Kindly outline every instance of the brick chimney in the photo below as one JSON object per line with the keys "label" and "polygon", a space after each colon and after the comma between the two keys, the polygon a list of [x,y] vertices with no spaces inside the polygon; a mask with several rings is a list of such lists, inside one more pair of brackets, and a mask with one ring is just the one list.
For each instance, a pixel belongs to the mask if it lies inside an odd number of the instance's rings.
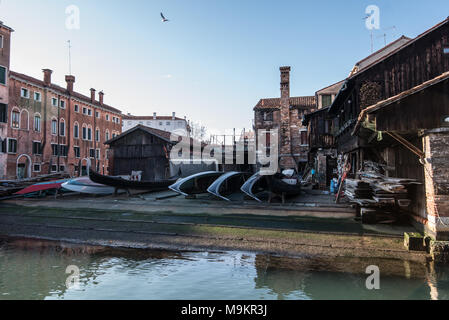
{"label": "brick chimney", "polygon": [[65,78],[65,80],[67,84],[67,90],[69,93],[73,93],[74,86],[75,80],[75,76],[70,75],[66,75]]}
{"label": "brick chimney", "polygon": [[101,91],[99,93],[99,101],[100,105],[103,105],[104,99],[104,93],[105,92]]}
{"label": "brick chimney", "polygon": [[91,93],[91,102],[95,102],[95,96],[96,90],[92,88],[90,89]]}
{"label": "brick chimney", "polygon": [[176,118],[176,112],[173,112],[172,115],[172,120],[175,120]]}
{"label": "brick chimney", "polygon": [[280,147],[279,152],[281,169],[291,169],[296,167],[295,161],[291,155],[292,151],[291,146],[290,116],[290,75],[291,67],[286,66],[280,68],[281,78],[280,86],[281,91],[280,106],[280,116],[281,120],[280,129],[279,136],[280,134]]}
{"label": "brick chimney", "polygon": [[43,78],[44,83],[46,86],[50,86],[51,82],[51,78],[52,74],[53,71],[49,69],[44,69],[42,70],[44,74],[44,80]]}

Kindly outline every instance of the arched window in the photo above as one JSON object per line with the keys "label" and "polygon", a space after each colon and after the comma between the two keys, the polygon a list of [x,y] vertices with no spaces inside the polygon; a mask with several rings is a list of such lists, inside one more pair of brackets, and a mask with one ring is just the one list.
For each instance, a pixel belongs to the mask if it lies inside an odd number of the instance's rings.
{"label": "arched window", "polygon": [[13,108],[11,112],[11,127],[16,129],[20,128],[20,113],[19,109],[15,108]]}
{"label": "arched window", "polygon": [[39,132],[41,131],[41,118],[40,114],[36,113],[34,117],[34,131]]}
{"label": "arched window", "polygon": [[95,140],[96,142],[100,142],[100,129],[98,128],[96,128],[95,135]]}
{"label": "arched window", "polygon": [[60,128],[59,135],[61,136],[65,136],[65,121],[66,120],[62,119],[60,121]]}
{"label": "arched window", "polygon": [[74,125],[74,137],[75,139],[79,139],[79,126],[78,122],[75,122]]}
{"label": "arched window", "polygon": [[109,134],[109,130],[106,130],[105,137],[105,138],[107,142],[110,138]]}
{"label": "arched window", "polygon": [[57,135],[58,131],[58,123],[57,119],[52,119],[51,124],[51,134],[53,135]]}

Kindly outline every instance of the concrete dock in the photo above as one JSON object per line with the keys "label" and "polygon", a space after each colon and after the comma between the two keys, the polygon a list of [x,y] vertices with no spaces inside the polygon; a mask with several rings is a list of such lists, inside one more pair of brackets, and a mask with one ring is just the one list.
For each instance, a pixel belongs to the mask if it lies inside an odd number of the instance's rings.
{"label": "concrete dock", "polygon": [[215,199],[207,195],[200,196],[196,199],[187,199],[167,192],[130,197],[93,197],[78,195],[65,196],[61,198],[25,199],[4,201],[0,206],[0,236],[31,238],[62,241],[103,246],[171,250],[241,250],[287,256],[317,256],[340,257],[389,258],[425,262],[428,258],[426,253],[407,251],[403,244],[403,233],[414,231],[411,226],[377,225],[371,226],[363,225],[355,219],[355,210],[347,204],[335,205],[330,195],[313,195],[313,202],[302,196],[303,202],[260,204],[254,201],[227,202]]}

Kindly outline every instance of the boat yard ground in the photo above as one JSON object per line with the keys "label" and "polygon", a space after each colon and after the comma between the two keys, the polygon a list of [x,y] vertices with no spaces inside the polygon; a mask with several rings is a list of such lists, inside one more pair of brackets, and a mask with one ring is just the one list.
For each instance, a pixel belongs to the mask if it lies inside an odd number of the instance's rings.
{"label": "boat yard ground", "polygon": [[256,252],[284,256],[377,258],[386,258],[424,262],[429,258],[426,253],[407,251],[403,243],[403,232],[415,232],[411,226],[377,225],[363,225],[355,219],[355,210],[347,204],[336,205],[331,196],[317,193],[304,194],[295,201],[284,205],[278,203],[268,204],[260,204],[254,201],[225,202],[205,195],[192,200],[169,192],[160,193],[140,195],[129,198],[125,196],[92,197],[77,195],[71,195],[57,198],[49,197],[41,199],[20,199],[5,201],[0,204],[0,235],[8,237],[45,239],[84,244],[116,247],[195,251],[200,250],[235,250]]}

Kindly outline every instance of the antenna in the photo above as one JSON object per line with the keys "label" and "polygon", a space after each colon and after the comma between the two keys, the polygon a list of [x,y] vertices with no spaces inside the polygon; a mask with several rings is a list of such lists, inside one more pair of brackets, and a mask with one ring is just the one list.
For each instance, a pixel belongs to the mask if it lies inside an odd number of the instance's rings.
{"label": "antenna", "polygon": [[71,59],[71,40],[66,41],[68,42],[68,46],[69,60],[69,75],[72,75]]}
{"label": "antenna", "polygon": [[397,30],[396,26],[394,26],[387,28],[383,29],[384,33],[380,36],[377,37],[379,38],[383,37],[384,39],[384,46],[388,45],[387,44],[387,32],[385,31],[390,30],[395,30],[395,31]]}

